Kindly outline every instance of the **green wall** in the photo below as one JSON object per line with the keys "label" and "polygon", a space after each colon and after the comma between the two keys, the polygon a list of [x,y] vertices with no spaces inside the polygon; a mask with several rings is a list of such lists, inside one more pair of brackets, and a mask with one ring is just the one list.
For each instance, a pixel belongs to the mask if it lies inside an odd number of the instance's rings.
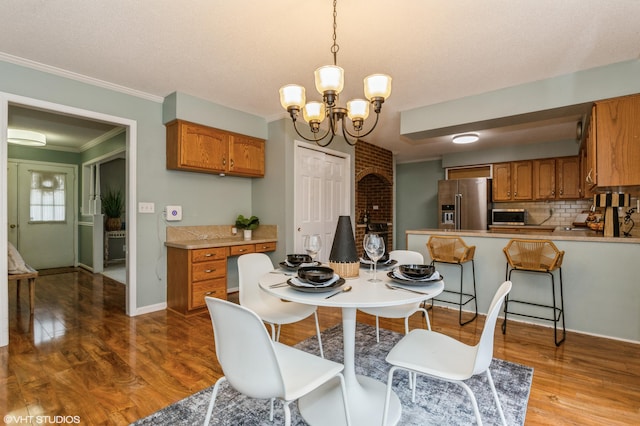
{"label": "green wall", "polygon": [[[136,184],[137,202],[155,202],[156,214],[137,214],[137,233],[129,237],[135,239],[138,248],[136,270],[137,293],[136,298],[138,308],[151,307],[166,302],[166,252],[164,245],[166,224],[162,219],[161,213],[165,205],[183,205],[183,220],[172,225],[232,224],[238,213],[252,212],[252,179],[209,175],[165,170],[165,130],[163,118],[163,99],[150,97],[145,98],[96,86],[0,61],[0,91],[8,93],[128,119],[136,122],[137,131],[136,174],[133,178]],[[260,118],[249,118],[246,132],[242,126],[248,114],[215,105],[216,110],[225,112],[224,116],[230,122],[235,122],[233,130],[254,136],[267,135],[267,122]],[[180,116],[191,121],[198,121],[198,117]]]}
{"label": "green wall", "polygon": [[437,181],[444,178],[444,171],[440,160],[431,161],[399,164],[396,167],[396,211],[394,239],[396,249],[406,249],[406,242],[405,231],[426,228],[438,228],[437,211]]}

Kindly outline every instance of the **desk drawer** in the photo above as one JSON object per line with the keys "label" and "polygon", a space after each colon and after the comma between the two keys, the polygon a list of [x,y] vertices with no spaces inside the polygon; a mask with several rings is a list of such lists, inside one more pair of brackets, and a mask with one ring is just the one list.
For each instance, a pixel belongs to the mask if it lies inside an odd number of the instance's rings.
{"label": "desk drawer", "polygon": [[255,244],[255,251],[258,252],[268,252],[275,251],[276,249],[276,242],[268,242],[266,243],[259,243]]}
{"label": "desk drawer", "polygon": [[193,284],[192,289],[192,293],[190,303],[190,309],[194,309],[206,306],[205,299],[204,301],[205,296],[209,296],[227,300],[226,299],[226,278],[220,278],[218,279],[203,281]]}
{"label": "desk drawer", "polygon": [[198,262],[216,260],[223,259],[227,257],[227,247],[220,247],[218,248],[195,249],[191,250],[191,259],[194,263]]}
{"label": "desk drawer", "polygon": [[236,256],[249,253],[253,253],[257,251],[256,250],[255,244],[244,244],[246,245],[231,246],[230,249],[230,256]]}
{"label": "desk drawer", "polygon": [[196,263],[192,265],[192,280],[193,282],[206,280],[214,278],[224,278],[226,275],[226,257],[225,259],[207,262]]}

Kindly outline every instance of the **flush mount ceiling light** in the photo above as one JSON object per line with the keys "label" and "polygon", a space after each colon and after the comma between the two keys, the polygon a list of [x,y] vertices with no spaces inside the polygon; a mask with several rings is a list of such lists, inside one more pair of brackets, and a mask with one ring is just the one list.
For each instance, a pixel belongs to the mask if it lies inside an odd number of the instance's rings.
{"label": "flush mount ceiling light", "polygon": [[[391,92],[391,77],[384,74],[374,74],[364,78],[364,91],[366,99],[355,99],[348,102],[346,108],[337,105],[339,95],[344,86],[344,70],[337,65],[337,54],[339,47],[336,42],[337,16],[337,0],[333,1],[333,43],[330,49],[333,55],[334,64],[320,67],[315,72],[315,83],[317,91],[323,96],[323,102],[312,101],[306,104],[305,88],[299,85],[291,84],[283,86],[280,90],[280,103],[289,113],[297,133],[302,138],[324,147],[331,143],[338,129],[338,122],[342,121],[342,134],[349,145],[355,145],[359,139],[368,135],[375,129],[383,103],[389,96]],[[301,109],[305,120],[308,124],[314,138],[307,138],[300,133],[297,126],[297,119]],[[369,131],[363,133],[363,125],[369,114],[369,106],[371,102],[376,116],[375,122]],[[320,133],[320,125],[325,118],[330,119],[327,130]],[[351,120],[353,127],[353,134],[347,129],[345,115]],[[329,139],[325,144],[321,142],[330,135]]]}
{"label": "flush mount ceiling light", "polygon": [[28,146],[42,146],[46,145],[46,137],[44,134],[28,130],[8,129],[8,135],[7,140],[9,143]]}
{"label": "flush mount ceiling light", "polygon": [[460,144],[464,144],[473,143],[479,140],[479,136],[478,135],[474,133],[469,133],[471,134],[467,134],[457,135],[453,137],[453,143]]}

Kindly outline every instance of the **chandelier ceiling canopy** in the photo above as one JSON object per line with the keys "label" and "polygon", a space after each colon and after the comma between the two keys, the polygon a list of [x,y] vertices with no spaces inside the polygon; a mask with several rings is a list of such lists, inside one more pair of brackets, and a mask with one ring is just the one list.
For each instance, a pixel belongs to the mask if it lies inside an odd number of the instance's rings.
{"label": "chandelier ceiling canopy", "polygon": [[[337,65],[337,55],[339,47],[336,41],[337,19],[337,0],[333,0],[333,42],[331,49],[333,56],[333,65],[320,66],[315,72],[315,83],[316,89],[323,97],[322,102],[314,101],[306,102],[305,87],[294,84],[289,84],[280,88],[280,103],[289,113],[296,131],[299,136],[308,141],[315,142],[322,147],[330,144],[335,136],[341,120],[342,135],[349,145],[355,145],[360,138],[367,136],[376,128],[383,102],[390,96],[392,78],[385,74],[372,74],[364,79],[364,94],[367,100],[361,99],[354,99],[347,102],[346,107],[338,106],[339,95],[344,87],[344,70]],[[301,134],[297,126],[297,119],[301,109],[304,120],[309,124],[312,137],[308,138]],[[368,118],[371,103],[376,116],[374,124],[368,131],[364,131],[364,122]],[[320,125],[328,117],[328,125],[326,130],[321,131]],[[353,130],[347,129],[346,121],[347,117],[351,122]],[[328,137],[328,141],[322,142]]]}

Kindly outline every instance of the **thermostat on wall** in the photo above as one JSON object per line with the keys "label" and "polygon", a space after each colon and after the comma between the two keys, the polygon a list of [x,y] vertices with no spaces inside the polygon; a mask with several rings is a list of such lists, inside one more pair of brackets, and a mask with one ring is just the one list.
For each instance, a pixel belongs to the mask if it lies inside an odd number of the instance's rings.
{"label": "thermostat on wall", "polygon": [[167,206],[165,211],[166,215],[166,220],[169,221],[178,221],[182,220],[182,207],[173,205],[174,206]]}

